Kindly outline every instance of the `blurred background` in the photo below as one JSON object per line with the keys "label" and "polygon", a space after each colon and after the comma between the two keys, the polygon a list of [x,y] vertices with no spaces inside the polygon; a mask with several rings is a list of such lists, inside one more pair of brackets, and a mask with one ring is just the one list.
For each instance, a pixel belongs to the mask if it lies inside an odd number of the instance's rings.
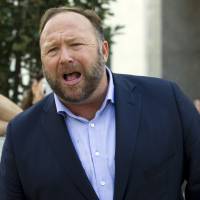
{"label": "blurred background", "polygon": [[11,100],[18,104],[23,100],[24,93],[33,83],[33,81],[41,69],[40,56],[38,41],[38,32],[40,17],[47,8],[63,5],[75,5],[94,9],[102,18],[107,40],[110,42],[111,53],[108,65],[114,72],[159,77],[177,82],[186,95],[192,100],[200,98],[200,83],[199,79],[200,69],[200,27],[199,23],[200,13],[200,1],[196,0],[95,0],[0,0],[0,93],[7,97]]}
{"label": "blurred background", "polygon": [[199,21],[200,17],[200,1],[196,0],[125,0],[127,1],[119,0],[117,2],[112,4],[111,8],[114,14],[110,21],[111,23],[124,25],[124,28],[120,31],[124,34],[114,36],[115,43],[112,48],[113,52],[112,59],[112,69],[117,72],[143,75],[159,77],[177,82],[181,88],[192,101],[200,97],[200,25]]}
{"label": "blurred background", "polygon": [[111,47],[111,53],[108,65],[115,72],[158,77],[172,80],[178,83],[183,90],[192,100],[200,97],[200,84],[199,80],[200,64],[200,41],[199,37],[200,31],[199,21],[200,11],[200,2],[196,0],[125,0],[44,0],[0,0],[0,65],[0,93],[8,97],[15,102],[18,103],[22,100],[24,91],[31,85],[33,79],[39,72],[41,68],[40,57],[38,42],[38,31],[39,21],[42,14],[48,7],[63,5],[75,5],[96,10],[103,20],[107,40],[109,40]]}

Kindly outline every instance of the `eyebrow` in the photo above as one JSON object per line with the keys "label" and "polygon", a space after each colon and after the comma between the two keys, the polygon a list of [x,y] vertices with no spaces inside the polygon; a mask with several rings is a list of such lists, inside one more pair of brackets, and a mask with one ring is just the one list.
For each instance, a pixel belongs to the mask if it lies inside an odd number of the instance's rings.
{"label": "eyebrow", "polygon": [[55,45],[56,45],[57,42],[53,41],[49,42],[45,42],[43,45],[43,49],[47,49]]}

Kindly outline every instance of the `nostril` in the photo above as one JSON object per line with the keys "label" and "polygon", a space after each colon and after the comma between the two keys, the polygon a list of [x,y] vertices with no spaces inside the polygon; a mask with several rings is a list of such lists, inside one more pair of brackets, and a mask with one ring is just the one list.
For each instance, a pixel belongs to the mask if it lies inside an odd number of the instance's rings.
{"label": "nostril", "polygon": [[68,61],[68,66],[70,67],[74,67],[75,65],[74,61],[73,60],[73,59],[69,60]]}
{"label": "nostril", "polygon": [[74,62],[72,58],[70,58],[64,57],[66,58],[62,58],[60,61],[61,64],[66,65],[67,64],[71,66],[72,68],[74,64]]}

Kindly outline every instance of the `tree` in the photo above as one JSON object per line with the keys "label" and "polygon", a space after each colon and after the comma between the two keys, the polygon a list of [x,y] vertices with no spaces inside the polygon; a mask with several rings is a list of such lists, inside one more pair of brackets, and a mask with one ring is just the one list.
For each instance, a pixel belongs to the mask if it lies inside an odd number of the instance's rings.
{"label": "tree", "polygon": [[[0,74],[0,93],[10,97],[14,102],[19,102],[19,97],[28,86],[29,88],[30,80],[28,84],[24,84],[22,80],[23,73],[23,69],[27,70],[28,75],[31,78],[39,71],[41,67],[39,45],[39,34],[38,36],[39,23],[41,16],[44,12],[44,11],[50,7],[56,7],[62,5],[76,6],[80,6],[84,8],[93,9],[97,12],[104,22],[107,17],[113,15],[109,8],[111,1],[117,1],[115,0],[48,0],[0,0],[0,6],[1,10],[0,15]],[[104,25],[106,38],[112,43],[112,37],[117,30],[121,28],[120,26],[113,27],[109,27]]]}

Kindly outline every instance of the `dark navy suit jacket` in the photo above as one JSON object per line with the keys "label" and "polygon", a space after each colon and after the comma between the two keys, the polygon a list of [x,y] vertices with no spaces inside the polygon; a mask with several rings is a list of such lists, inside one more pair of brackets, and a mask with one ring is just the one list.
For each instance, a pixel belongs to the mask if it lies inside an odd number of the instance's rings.
{"label": "dark navy suit jacket", "polygon": [[[186,200],[200,200],[200,116],[192,104],[182,93],[176,85],[170,82],[152,78],[123,75],[114,74],[116,125],[115,182],[114,200],[183,200],[181,186],[184,180],[187,180],[186,195]],[[55,105],[53,95],[51,95],[15,118],[9,125],[3,150],[0,168],[0,200],[96,200],[98,199],[86,175],[74,148],[62,117],[56,113]]]}

